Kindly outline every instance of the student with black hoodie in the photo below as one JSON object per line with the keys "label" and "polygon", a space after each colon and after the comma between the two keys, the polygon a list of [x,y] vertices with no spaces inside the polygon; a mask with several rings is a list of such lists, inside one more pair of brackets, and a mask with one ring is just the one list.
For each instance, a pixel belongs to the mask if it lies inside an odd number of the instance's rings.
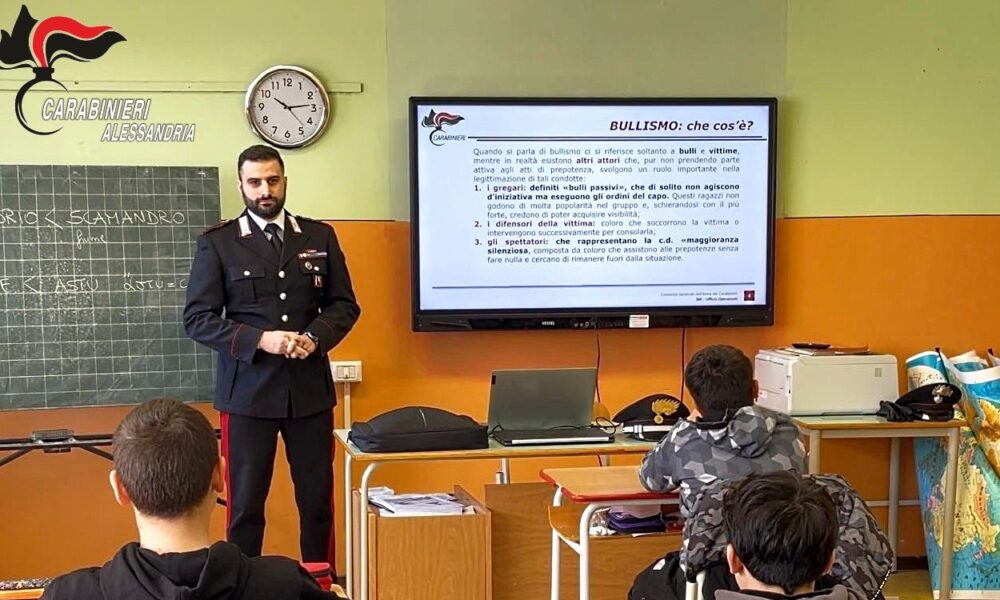
{"label": "student with black hoodie", "polygon": [[206,600],[301,599],[334,600],[339,596],[322,590],[309,574],[293,559],[274,556],[248,558],[235,545],[210,538],[209,525],[217,494],[224,490],[224,462],[219,456],[215,432],[206,418],[196,410],[176,400],[160,399],[144,403],[130,412],[119,425],[113,437],[114,468],[110,474],[111,487],[118,504],[133,507],[140,541],[127,544],[103,567],[82,569],[57,578],[45,589],[43,600]]}

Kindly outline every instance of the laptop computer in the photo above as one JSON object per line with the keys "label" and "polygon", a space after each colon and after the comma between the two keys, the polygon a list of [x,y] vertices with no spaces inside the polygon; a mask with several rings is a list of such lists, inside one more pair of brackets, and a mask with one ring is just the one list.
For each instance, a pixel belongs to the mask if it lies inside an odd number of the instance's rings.
{"label": "laptop computer", "polygon": [[564,368],[555,369],[494,370],[492,374],[489,401],[488,429],[494,439],[506,446],[582,443],[610,443],[615,436],[591,425],[597,377],[596,368]]}

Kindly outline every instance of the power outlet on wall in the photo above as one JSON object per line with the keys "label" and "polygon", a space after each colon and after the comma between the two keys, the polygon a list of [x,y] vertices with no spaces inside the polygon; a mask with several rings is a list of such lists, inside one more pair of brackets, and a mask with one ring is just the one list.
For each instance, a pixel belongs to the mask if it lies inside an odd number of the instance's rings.
{"label": "power outlet on wall", "polygon": [[331,361],[330,365],[333,378],[335,382],[345,382],[358,383],[362,381],[362,361],[358,360],[346,360],[342,361]]}

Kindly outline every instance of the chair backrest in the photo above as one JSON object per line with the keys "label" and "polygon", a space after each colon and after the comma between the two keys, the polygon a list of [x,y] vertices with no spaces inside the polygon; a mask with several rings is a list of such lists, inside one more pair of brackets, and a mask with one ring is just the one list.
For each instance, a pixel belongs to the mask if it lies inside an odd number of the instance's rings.
{"label": "chair backrest", "polygon": [[[888,540],[869,508],[854,489],[838,475],[804,475],[812,479],[830,494],[838,511],[839,540],[830,577],[846,587],[854,599],[872,599],[878,596],[892,569],[895,555]],[[736,480],[716,482],[703,488],[696,498],[690,518],[685,522],[680,561],[689,582],[694,581],[697,575],[709,566],[725,559],[725,550],[727,543],[722,515],[722,500],[727,490]]]}

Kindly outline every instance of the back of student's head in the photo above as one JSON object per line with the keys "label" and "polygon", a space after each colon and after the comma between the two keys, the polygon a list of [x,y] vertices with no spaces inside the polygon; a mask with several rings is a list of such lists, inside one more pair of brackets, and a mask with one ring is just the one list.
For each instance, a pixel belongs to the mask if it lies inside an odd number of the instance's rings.
{"label": "back of student's head", "polygon": [[723,501],[723,517],[728,540],[737,556],[752,576],[763,583],[782,587],[790,596],[795,589],[814,582],[827,570],[838,539],[838,522],[836,508],[829,494],[812,480],[790,472],[779,471],[760,475],[751,475],[735,483],[726,494]]}
{"label": "back of student's head", "polygon": [[210,489],[213,473],[219,459],[215,432],[206,417],[196,410],[176,400],[168,399],[157,399],[148,401],[132,410],[121,422],[114,433],[112,447],[114,466],[120,481],[136,509],[145,515],[168,519],[183,516],[189,513],[204,500]]}
{"label": "back of student's head", "polygon": [[753,368],[748,357],[735,347],[724,345],[711,345],[700,350],[694,354],[686,366],[684,376],[686,385],[704,421],[721,421],[740,407],[752,405],[754,400]]}

